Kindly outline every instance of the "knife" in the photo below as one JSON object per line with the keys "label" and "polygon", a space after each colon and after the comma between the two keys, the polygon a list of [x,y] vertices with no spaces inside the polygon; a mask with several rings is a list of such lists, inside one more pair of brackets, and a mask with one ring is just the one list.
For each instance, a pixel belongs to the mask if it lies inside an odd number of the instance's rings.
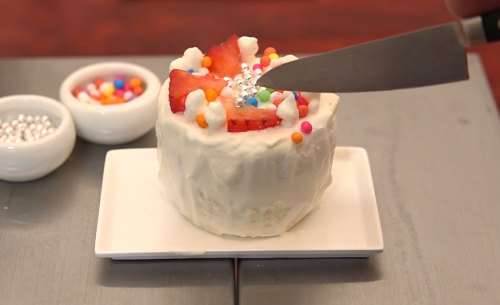
{"label": "knife", "polygon": [[427,28],[420,30],[369,42],[303,58],[280,65],[264,73],[257,81],[256,85],[277,89],[316,92],[354,92],[386,90],[417,87],[469,79],[466,55],[466,48],[473,45],[500,40],[500,11],[480,16]]}

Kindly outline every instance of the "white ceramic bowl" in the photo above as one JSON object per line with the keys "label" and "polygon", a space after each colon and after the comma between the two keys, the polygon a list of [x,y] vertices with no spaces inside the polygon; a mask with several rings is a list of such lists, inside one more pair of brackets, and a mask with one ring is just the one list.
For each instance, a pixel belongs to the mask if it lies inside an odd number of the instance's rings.
{"label": "white ceramic bowl", "polygon": [[46,115],[55,127],[55,131],[44,137],[30,142],[8,143],[0,141],[0,179],[10,181],[27,181],[36,179],[45,176],[60,166],[69,156],[74,147],[76,135],[74,126],[71,115],[68,111],[62,104],[51,98],[35,95],[13,95],[0,98],[0,119],[4,122],[9,122],[16,118],[20,113],[33,116],[39,115],[41,116]]}
{"label": "white ceramic bowl", "polygon": [[[70,74],[63,82],[60,88],[60,100],[70,111],[74,119],[77,135],[89,141],[100,144],[119,144],[131,141],[145,134],[155,126],[157,111],[157,97],[160,86],[160,82],[157,76],[148,69],[134,64],[121,62],[104,62],[83,67]],[[82,87],[99,77],[105,79],[112,79],[118,75],[125,77],[139,77],[146,83],[146,89],[142,95],[126,103],[114,105],[94,105],[83,102],[74,97],[72,93],[74,89]]]}

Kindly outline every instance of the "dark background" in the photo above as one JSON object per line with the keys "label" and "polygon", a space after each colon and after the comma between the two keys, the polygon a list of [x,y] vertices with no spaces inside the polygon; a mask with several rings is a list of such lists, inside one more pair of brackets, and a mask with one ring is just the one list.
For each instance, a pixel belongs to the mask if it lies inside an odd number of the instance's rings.
{"label": "dark background", "polygon": [[[280,54],[321,52],[399,33],[454,20],[457,20],[446,8],[444,0],[288,0],[257,0],[251,1],[235,0],[231,1],[215,0],[87,0],[80,1],[62,0],[20,0],[14,1],[0,0],[0,58],[40,56],[146,55],[181,54],[187,47],[198,46],[204,53],[213,45],[223,41],[232,34],[258,37],[260,47],[274,46]],[[480,54],[492,89],[498,105],[500,98],[500,43],[475,47],[469,49]]]}

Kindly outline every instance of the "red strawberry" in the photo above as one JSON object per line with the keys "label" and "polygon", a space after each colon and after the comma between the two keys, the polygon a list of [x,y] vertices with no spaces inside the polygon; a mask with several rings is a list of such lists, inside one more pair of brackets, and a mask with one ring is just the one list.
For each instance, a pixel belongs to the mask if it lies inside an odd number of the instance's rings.
{"label": "red strawberry", "polygon": [[209,71],[215,74],[221,78],[226,76],[233,77],[240,73],[241,67],[241,63],[240,52],[238,44],[238,35],[232,35],[223,44],[216,46],[212,47],[206,55],[211,58],[212,62],[211,66],[209,67]]}
{"label": "red strawberry", "polygon": [[234,99],[224,98],[221,100],[226,111],[227,123],[227,128],[228,132],[242,132],[252,130],[258,130],[276,126],[280,123],[281,119],[276,115],[276,111],[272,109],[262,109],[249,105],[239,108],[234,106]]}
{"label": "red strawberry", "polygon": [[205,90],[209,88],[214,88],[219,96],[222,89],[227,86],[227,82],[222,79],[216,79],[212,75],[198,76],[183,70],[175,69],[170,72],[169,96],[170,106],[173,113],[185,111],[185,100],[187,95],[192,91],[199,89]]}

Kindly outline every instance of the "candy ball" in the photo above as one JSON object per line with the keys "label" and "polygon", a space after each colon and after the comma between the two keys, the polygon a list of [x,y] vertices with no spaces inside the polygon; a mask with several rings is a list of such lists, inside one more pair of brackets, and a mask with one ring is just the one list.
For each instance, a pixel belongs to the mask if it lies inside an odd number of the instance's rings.
{"label": "candy ball", "polygon": [[310,134],[312,131],[312,126],[310,122],[306,121],[305,121],[301,123],[301,131],[305,134]]}
{"label": "candy ball", "polygon": [[123,89],[125,84],[124,80],[119,78],[118,78],[113,81],[113,83],[115,88],[118,89]]}
{"label": "candy ball", "polygon": [[292,141],[296,144],[299,144],[303,142],[303,136],[302,134],[298,132],[293,132],[295,133],[292,133],[291,137]]}
{"label": "candy ball", "polygon": [[269,101],[270,99],[270,92],[266,90],[259,91],[257,95],[260,102],[265,103]]}

